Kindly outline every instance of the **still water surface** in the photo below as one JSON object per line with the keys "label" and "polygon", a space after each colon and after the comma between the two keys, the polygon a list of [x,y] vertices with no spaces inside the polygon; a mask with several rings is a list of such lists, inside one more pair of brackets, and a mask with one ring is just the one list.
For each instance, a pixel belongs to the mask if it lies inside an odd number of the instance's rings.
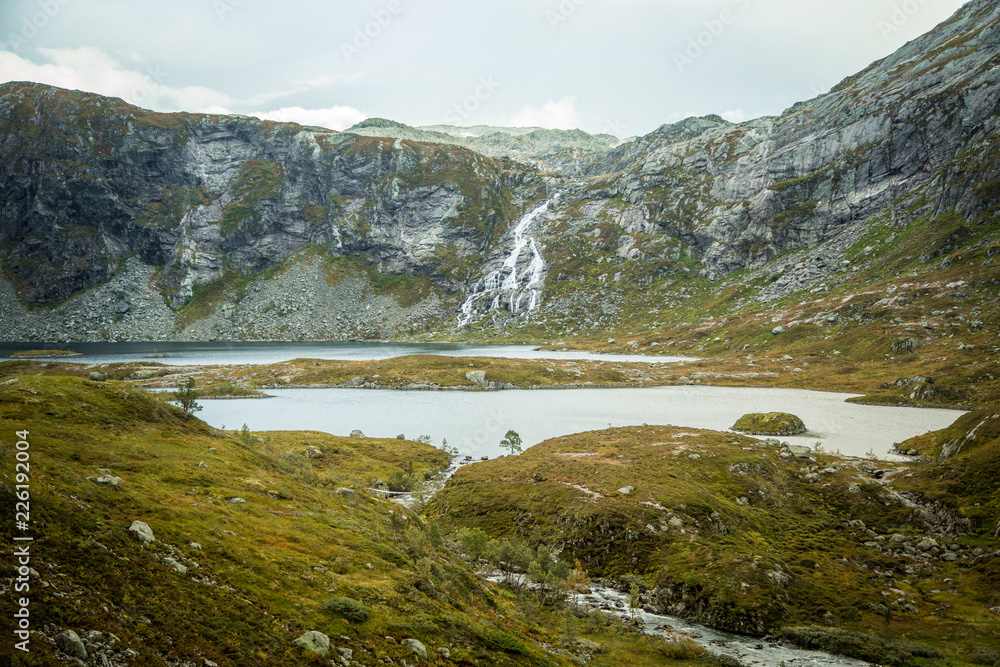
{"label": "still water surface", "polygon": [[850,394],[784,389],[742,388],[697,386],[639,388],[544,390],[513,390],[486,392],[369,390],[361,389],[298,389],[268,390],[274,399],[202,400],[204,410],[197,415],[214,426],[235,429],[246,423],[251,430],[312,430],[347,436],[355,428],[372,437],[393,437],[401,433],[412,439],[427,433],[438,446],[444,437],[464,455],[493,457],[503,453],[498,444],[508,429],[518,431],[527,447],[552,437],[615,426],[651,424],[727,430],[745,413],[783,411],[799,415],[811,431],[806,436],[782,438],[792,443],[812,446],[820,440],[827,451],[862,457],[873,451],[877,458],[887,458],[893,443],[952,424],[962,413],[951,410],[877,407],[845,403]]}

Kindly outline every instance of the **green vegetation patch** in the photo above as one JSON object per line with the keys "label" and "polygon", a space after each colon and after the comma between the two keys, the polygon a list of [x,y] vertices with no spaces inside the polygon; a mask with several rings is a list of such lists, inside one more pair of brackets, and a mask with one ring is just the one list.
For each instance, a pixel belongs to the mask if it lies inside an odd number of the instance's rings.
{"label": "green vegetation patch", "polygon": [[820,650],[885,665],[901,665],[910,664],[913,658],[941,658],[940,653],[933,649],[916,643],[897,639],[886,639],[870,635],[819,626],[785,628],[782,632],[783,638],[804,648]]}
{"label": "green vegetation patch", "polygon": [[773,435],[784,436],[805,433],[807,429],[801,419],[795,415],[781,412],[773,412],[771,413],[753,413],[742,416],[732,428],[737,431],[753,435]]}
{"label": "green vegetation patch", "polygon": [[249,160],[241,167],[230,187],[234,200],[225,206],[220,223],[223,235],[228,236],[240,231],[258,232],[262,218],[257,206],[260,201],[277,198],[284,179],[284,172],[280,163],[257,160]]}

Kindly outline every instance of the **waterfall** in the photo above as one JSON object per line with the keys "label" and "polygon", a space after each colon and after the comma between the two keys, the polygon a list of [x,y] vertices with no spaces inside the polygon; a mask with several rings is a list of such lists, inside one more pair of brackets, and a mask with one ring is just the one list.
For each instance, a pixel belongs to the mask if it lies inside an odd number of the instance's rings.
{"label": "waterfall", "polygon": [[[462,307],[458,322],[459,327],[467,325],[474,317],[503,308],[512,315],[531,312],[539,305],[542,275],[546,266],[534,237],[528,235],[529,226],[547,211],[550,204],[558,198],[557,194],[523,216],[513,229],[513,247],[500,268],[486,275],[475,284]],[[518,265],[526,247],[530,252],[530,261],[522,272],[518,273]],[[489,303],[488,307],[482,312],[476,311],[479,303]]]}

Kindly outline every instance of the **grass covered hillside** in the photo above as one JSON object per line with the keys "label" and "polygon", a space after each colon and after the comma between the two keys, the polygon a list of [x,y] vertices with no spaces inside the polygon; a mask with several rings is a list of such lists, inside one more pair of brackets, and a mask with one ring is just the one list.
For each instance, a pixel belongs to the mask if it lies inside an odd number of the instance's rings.
{"label": "grass covered hillside", "polygon": [[842,459],[813,452],[812,458],[798,458],[775,441],[763,442],[739,435],[664,426],[643,426],[577,434],[543,442],[517,457],[499,459],[461,470],[432,502],[429,513],[447,529],[475,526],[494,536],[516,536],[548,547],[567,560],[579,559],[590,574],[617,581],[622,588],[637,587],[644,605],[718,627],[758,635],[786,633],[807,644],[814,633],[825,638],[816,645],[836,646],[832,629],[916,642],[925,647],[893,663],[888,650],[853,654],[888,664],[904,664],[924,652],[968,661],[971,648],[996,649],[1000,623],[1000,542],[994,529],[1000,514],[995,475],[1000,444],[996,440],[967,454],[975,458],[901,465]]}
{"label": "grass covered hillside", "polygon": [[[80,637],[86,665],[329,665],[421,664],[440,665],[581,665],[584,654],[594,666],[684,664],[704,651],[674,642],[628,638],[620,623],[581,617],[567,640],[567,615],[527,595],[482,582],[437,525],[398,505],[368,495],[363,489],[404,474],[419,478],[446,465],[446,456],[435,448],[410,441],[345,438],[306,432],[220,432],[149,394],[114,381],[98,382],[71,376],[12,375],[0,383],[0,502],[15,507],[17,432],[29,432],[30,528],[26,532],[4,522],[5,539],[30,534],[30,590],[17,593],[30,598],[30,654],[14,650],[13,665],[49,665],[73,663],[64,633],[70,629]],[[292,643],[309,630],[329,636],[331,652],[323,658]],[[6,560],[0,579],[8,600],[18,571]],[[149,525],[155,541],[143,542],[129,531],[135,520]],[[427,653],[421,658],[410,639],[419,641]]]}

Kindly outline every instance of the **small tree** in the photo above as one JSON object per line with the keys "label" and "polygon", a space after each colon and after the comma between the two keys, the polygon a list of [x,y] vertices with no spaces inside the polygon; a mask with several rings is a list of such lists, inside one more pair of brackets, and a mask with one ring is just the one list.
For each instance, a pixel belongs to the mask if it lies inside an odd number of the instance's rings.
{"label": "small tree", "polygon": [[195,381],[193,377],[188,377],[174,394],[174,400],[179,403],[182,410],[189,415],[202,410],[202,406],[197,404],[197,400],[200,396],[200,392],[195,389]]}
{"label": "small tree", "polygon": [[510,450],[510,455],[520,454],[522,451],[522,440],[518,433],[512,430],[508,430],[505,435],[505,437],[501,440],[500,445],[502,448]]}

